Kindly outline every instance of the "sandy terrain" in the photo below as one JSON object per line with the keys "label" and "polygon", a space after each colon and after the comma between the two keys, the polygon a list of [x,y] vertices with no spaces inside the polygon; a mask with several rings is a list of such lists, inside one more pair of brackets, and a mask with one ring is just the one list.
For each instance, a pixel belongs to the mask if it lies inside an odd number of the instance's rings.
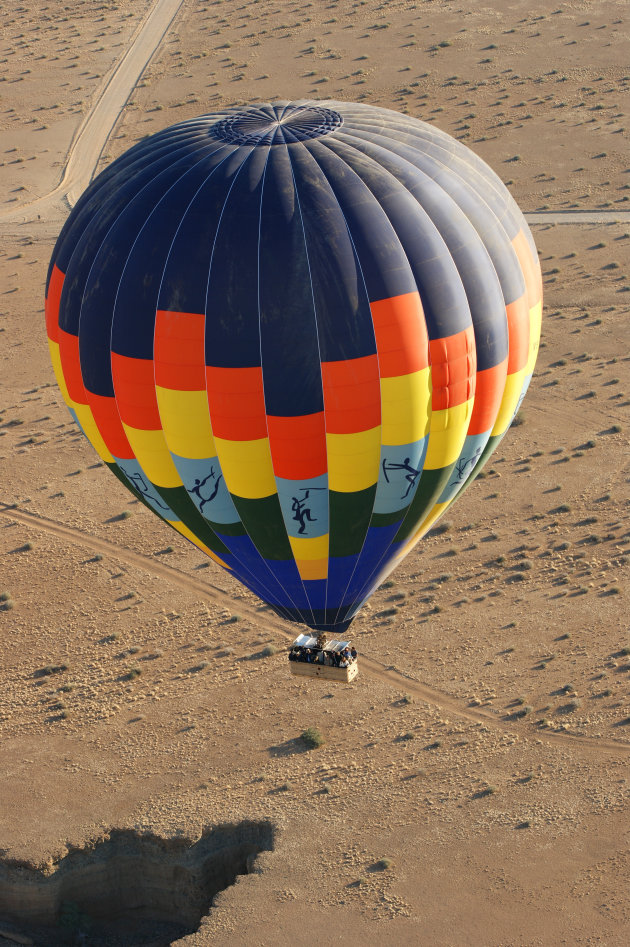
{"label": "sandy terrain", "polygon": [[[224,945],[405,944],[409,945],[625,945],[630,924],[629,876],[630,640],[627,617],[630,544],[628,436],[630,399],[628,83],[628,32],[622,0],[546,4],[491,0],[481,6],[434,2],[183,2],[141,75],[103,152],[106,163],[142,136],[187,117],[237,102],[306,97],[354,99],[407,111],[463,139],[499,172],[525,212],[598,211],[602,222],[532,223],[546,280],[543,343],[520,426],[512,429],[477,483],[449,511],[447,528],[420,544],[352,626],[363,659],[359,679],[347,687],[291,679],[282,649],[295,631],[125,493],[77,431],[54,384],[43,324],[43,289],[48,258],[67,211],[59,185],[71,153],[84,173],[88,163],[72,145],[154,5],[146,2],[39,4],[6,0],[0,34],[0,592],[0,902],[26,864],[41,868],[41,879],[66,870],[69,852],[120,828],[195,842],[206,828],[250,822],[272,824],[274,846],[219,896],[197,932],[177,941],[184,928],[127,931],[94,943]],[[0,912],[0,930],[49,945],[26,908],[21,919]],[[324,746],[308,751],[298,736],[310,724],[325,734]],[[78,900],[78,889],[68,888],[60,903]],[[96,884],[112,900],[111,882]]]}

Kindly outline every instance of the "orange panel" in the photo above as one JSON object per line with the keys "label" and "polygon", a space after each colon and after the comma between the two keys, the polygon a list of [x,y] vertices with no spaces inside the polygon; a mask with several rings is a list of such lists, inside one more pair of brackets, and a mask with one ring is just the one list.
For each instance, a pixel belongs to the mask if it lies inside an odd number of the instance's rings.
{"label": "orange panel", "polygon": [[370,303],[377,345],[380,377],[394,377],[415,372],[427,367],[429,360],[428,338],[424,314],[419,294],[415,292],[397,296]]}
{"label": "orange panel", "polygon": [[79,338],[58,328],[58,337],[62,369],[68,392],[72,400],[80,404],[87,404],[87,397],[82,377],[79,356]]}
{"label": "orange panel", "polygon": [[454,335],[429,342],[431,362],[432,400],[432,410],[437,411],[465,403],[475,394],[476,356],[473,327],[471,326]]}
{"label": "orange panel", "polygon": [[327,433],[345,434],[369,430],[381,424],[380,396],[380,384],[377,355],[372,355],[360,358],[321,363]]}
{"label": "orange panel", "polygon": [[157,430],[162,429],[155,390],[154,365],[153,360],[125,356],[112,352],[111,357],[113,379],[116,401],[121,418],[128,426],[143,430]]}
{"label": "orange panel", "polygon": [[509,344],[508,351],[508,374],[512,374],[523,368],[527,363],[529,351],[529,312],[526,297],[523,296],[506,306]]}
{"label": "orange panel", "polygon": [[89,405],[97,427],[109,451],[114,457],[122,459],[134,459],[134,453],[130,445],[121,422],[115,398],[97,395],[87,391]]}
{"label": "orange panel", "polygon": [[324,413],[320,412],[312,415],[289,417],[267,416],[270,448],[275,476],[293,480],[314,478],[325,473],[327,469],[327,461]]}
{"label": "orange panel", "polygon": [[206,366],[206,382],[213,435],[228,440],[254,440],[267,436],[267,424],[265,408],[262,370],[260,366],[245,368],[227,368]]}
{"label": "orange panel", "polygon": [[205,314],[157,311],[155,327],[154,352],[156,385],[171,389],[188,391],[203,390],[206,386],[205,359],[204,350]]}
{"label": "orange panel", "polygon": [[507,358],[501,363],[488,369],[478,372],[476,378],[475,399],[470,423],[468,429],[468,435],[475,435],[487,432],[492,429],[497,418],[503,395],[507,370]]}
{"label": "orange panel", "polygon": [[65,275],[54,265],[52,271],[45,303],[45,314],[47,335],[50,340],[55,342],[59,342],[58,331],[58,322],[60,299]]}
{"label": "orange panel", "polygon": [[527,296],[527,303],[529,308],[531,308],[542,299],[542,278],[538,259],[534,259],[528,242],[522,230],[521,229],[512,242],[513,247],[517,256],[525,280]]}

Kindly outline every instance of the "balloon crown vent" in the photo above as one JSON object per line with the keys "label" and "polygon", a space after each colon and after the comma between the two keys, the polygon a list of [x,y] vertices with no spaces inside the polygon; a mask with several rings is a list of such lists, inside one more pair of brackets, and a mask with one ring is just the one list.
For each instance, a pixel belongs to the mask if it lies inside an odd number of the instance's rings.
{"label": "balloon crown vent", "polygon": [[244,145],[275,145],[310,140],[330,134],[343,124],[343,118],[338,112],[326,107],[314,105],[288,105],[284,104],[248,108],[232,114],[215,124],[211,130],[215,137],[233,144]]}

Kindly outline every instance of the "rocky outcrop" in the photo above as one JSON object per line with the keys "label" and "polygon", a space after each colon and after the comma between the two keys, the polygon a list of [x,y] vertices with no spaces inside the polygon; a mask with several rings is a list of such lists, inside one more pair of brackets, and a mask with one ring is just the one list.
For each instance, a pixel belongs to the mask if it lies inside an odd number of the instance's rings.
{"label": "rocky outcrop", "polygon": [[185,934],[196,930],[203,916],[208,913],[215,895],[235,881],[238,874],[252,873],[257,853],[273,849],[274,829],[270,822],[245,822],[207,828],[197,841],[178,838],[168,839],[129,830],[112,830],[108,836],[71,851],[47,872],[24,864],[0,862],[0,921],[16,924],[25,934],[44,928],[59,930],[60,934],[72,924],[76,929],[83,923],[92,931],[105,931],[110,924],[119,932],[127,919],[135,925],[138,921],[177,924]]}

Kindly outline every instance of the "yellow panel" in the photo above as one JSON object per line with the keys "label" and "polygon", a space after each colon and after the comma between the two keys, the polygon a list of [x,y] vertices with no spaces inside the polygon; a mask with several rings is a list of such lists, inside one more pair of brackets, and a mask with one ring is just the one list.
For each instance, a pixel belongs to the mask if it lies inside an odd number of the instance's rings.
{"label": "yellow panel", "polygon": [[377,482],[379,473],[381,440],[381,425],[363,432],[344,434],[326,433],[327,449],[329,489],[340,492],[356,492],[372,486]]}
{"label": "yellow panel", "polygon": [[108,463],[113,463],[114,459],[107,447],[95,423],[90,407],[84,404],[80,404],[71,399],[65,381],[62,369],[59,344],[48,339],[50,354],[57,383],[66,403],[75,413],[84,433],[102,460]]}
{"label": "yellow panel", "polygon": [[108,463],[114,463],[114,458],[108,449],[99,431],[91,411],[89,405],[81,404],[71,401],[70,403],[85,434],[90,442],[97,452],[101,459]]}
{"label": "yellow panel", "polygon": [[473,406],[474,398],[462,404],[432,412],[431,419],[428,446],[424,467],[428,469],[440,469],[451,465],[458,459],[467,433]]}
{"label": "yellow panel", "polygon": [[264,438],[246,441],[233,441],[215,437],[217,453],[227,488],[234,495],[244,498],[257,499],[267,497],[276,493],[276,483],[272,463],[268,438]]}
{"label": "yellow panel", "polygon": [[503,397],[499,411],[491,436],[495,436],[503,434],[511,421],[521,393],[525,379],[528,373],[526,367],[516,372],[507,376]]}
{"label": "yellow panel", "polygon": [[139,464],[150,481],[159,487],[181,487],[182,483],[167,446],[162,430],[144,430],[131,427],[123,422],[123,426],[131,447]]}
{"label": "yellow panel", "polygon": [[540,302],[530,309],[529,317],[530,323],[530,343],[528,360],[526,368],[526,375],[529,376],[533,372],[538,352],[542,317],[542,302]]}
{"label": "yellow panel", "polygon": [[59,344],[49,339],[48,340],[50,355],[56,380],[66,404],[70,405],[71,401],[63,373],[61,362]]}
{"label": "yellow panel", "polygon": [[430,512],[422,522],[420,527],[413,536],[414,543],[424,536],[432,527],[436,521],[448,507],[452,501],[447,502],[435,504]]}
{"label": "yellow panel", "polygon": [[430,367],[402,376],[381,378],[382,444],[392,446],[409,444],[420,440],[428,433],[431,410],[431,380]]}
{"label": "yellow panel", "polygon": [[200,541],[182,521],[174,521],[168,520],[169,524],[183,536],[188,539],[217,563],[229,571],[231,571],[229,566],[216,554]]}
{"label": "yellow panel", "polygon": [[318,537],[288,537],[290,542],[295,560],[311,560],[327,558],[329,551],[329,534]]}
{"label": "yellow panel", "polygon": [[212,431],[206,391],[181,391],[156,386],[157,401],[163,430],[169,449],[178,456],[194,459],[202,459],[217,456]]}
{"label": "yellow panel", "polygon": [[328,578],[328,557],[323,559],[311,560],[296,560],[298,571],[302,580],[320,580]]}

